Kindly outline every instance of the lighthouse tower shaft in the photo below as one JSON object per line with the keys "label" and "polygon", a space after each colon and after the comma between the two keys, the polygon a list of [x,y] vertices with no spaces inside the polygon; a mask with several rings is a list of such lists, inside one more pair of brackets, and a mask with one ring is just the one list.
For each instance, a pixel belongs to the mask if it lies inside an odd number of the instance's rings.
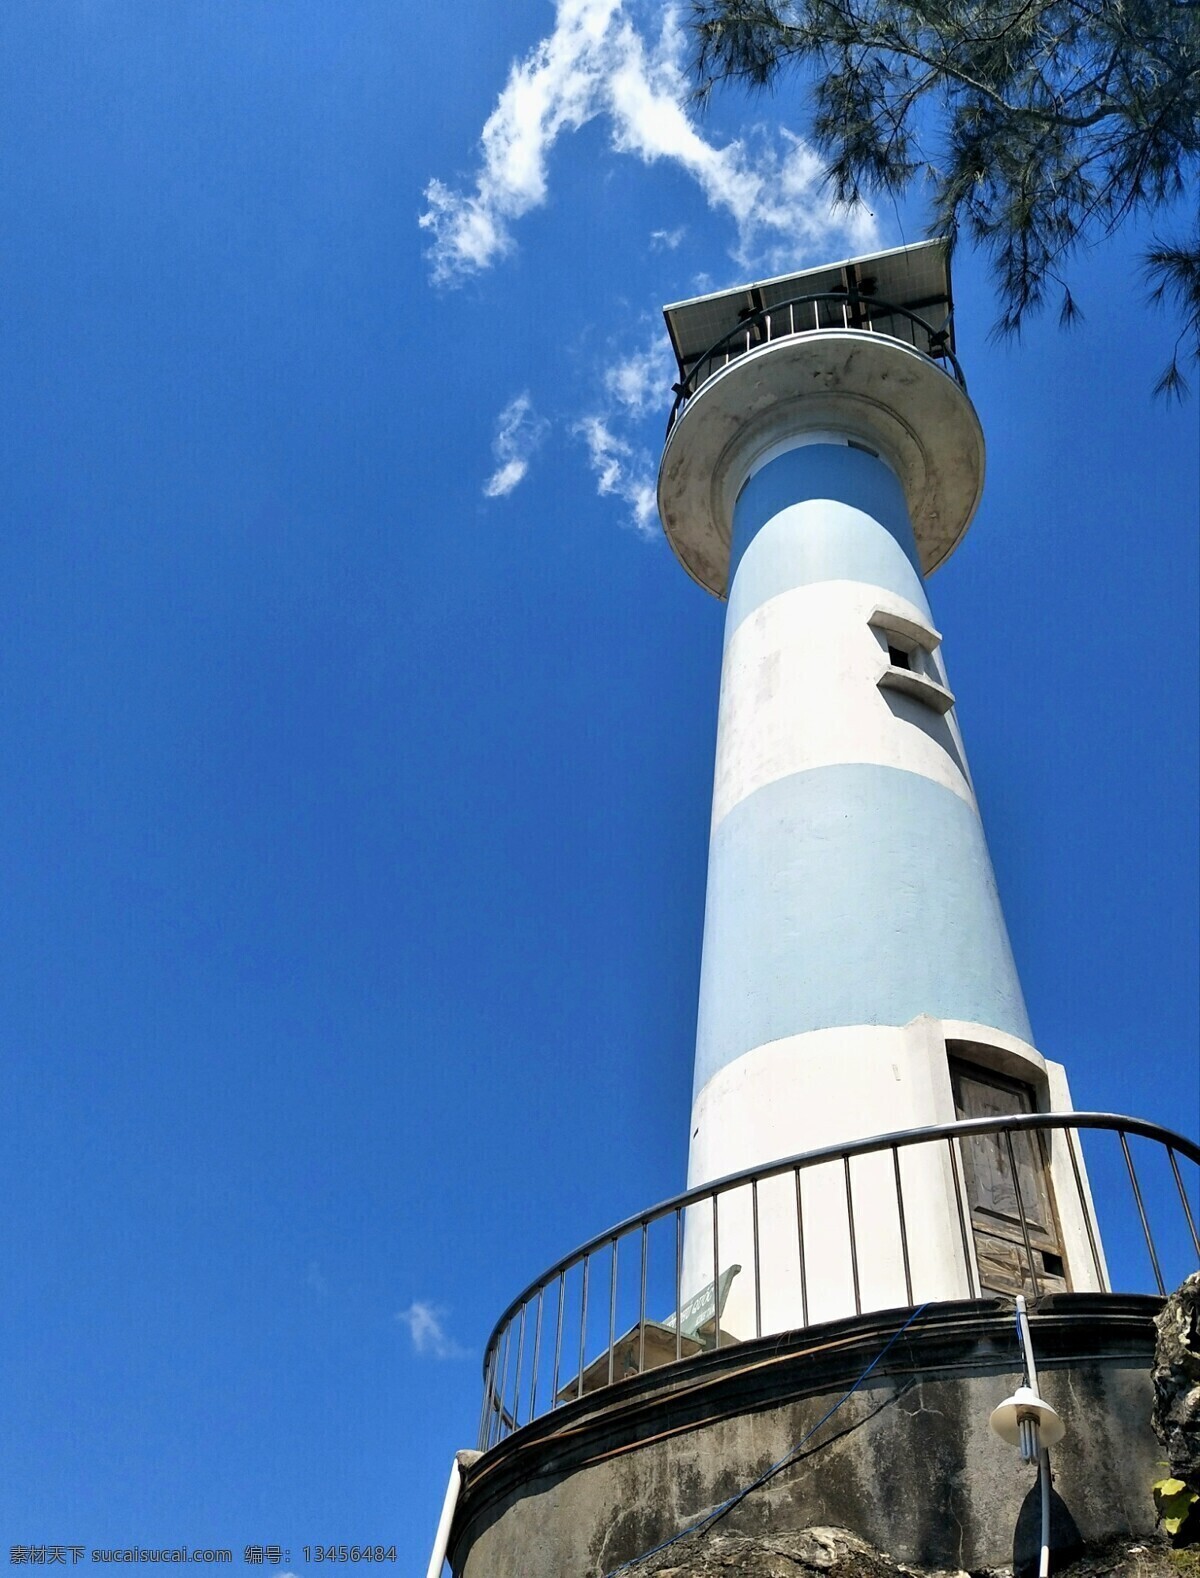
{"label": "lighthouse tower shaft", "polygon": [[[1007,1111],[1071,1109],[1065,1074],[1034,1046],[924,578],[965,532],[983,484],[983,436],[951,355],[944,253],[933,244],[667,309],[684,379],[660,474],[659,505],[671,543],[693,577],[727,600],[689,1155],[689,1188],[782,1158],[877,1135]],[[1089,1223],[1061,1218],[1055,1205],[1054,1158],[1031,1136],[1025,1152],[1007,1159],[979,1140],[966,1158],[950,1146],[860,1159],[853,1181],[857,1215],[846,1234],[847,1178],[840,1162],[805,1171],[803,1200],[784,1176],[723,1204],[718,1230],[703,1207],[692,1209],[685,1237],[684,1292],[694,1294],[737,1264],[756,1266],[756,1287],[733,1274],[722,1323],[736,1337],[913,1301],[971,1296],[968,1273],[982,1290],[1021,1291],[1020,1227],[1002,1209],[1015,1184],[1037,1200],[1044,1286],[1093,1287],[1083,1253]],[[931,272],[943,280],[940,326],[904,307],[904,296],[928,308]],[[697,357],[686,344],[724,320],[731,328]],[[911,1222],[905,1271],[896,1227],[899,1192]],[[960,1196],[967,1191],[973,1244],[964,1264]],[[888,278],[890,305],[865,288]]]}

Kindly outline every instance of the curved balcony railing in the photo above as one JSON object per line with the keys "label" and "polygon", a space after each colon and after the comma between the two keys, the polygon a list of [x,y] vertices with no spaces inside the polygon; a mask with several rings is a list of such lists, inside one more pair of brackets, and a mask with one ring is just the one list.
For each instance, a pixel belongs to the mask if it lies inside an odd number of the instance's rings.
{"label": "curved balcony railing", "polygon": [[676,397],[667,424],[668,433],[690,400],[709,379],[738,357],[771,342],[820,331],[859,329],[902,341],[942,366],[965,391],[967,382],[949,343],[950,328],[937,329],[914,312],[867,295],[827,292],[796,297],[753,312],[697,359],[679,383],[673,386]]}
{"label": "curved balcony railing", "polygon": [[[1200,1169],[1200,1145],[1139,1119],[1099,1113],[1037,1114],[967,1120],[881,1136],[791,1157],[692,1189],[611,1227],[557,1262],[513,1299],[492,1330],[484,1355],[480,1449],[487,1450],[516,1429],[561,1405],[635,1374],[712,1349],[869,1310],[1023,1291],[1034,1304],[1049,1293],[1074,1291],[1167,1292],[1200,1263],[1197,1219],[1180,1161]],[[1093,1204],[1093,1188],[1104,1206],[1102,1225]],[[655,1320],[654,1307],[672,1312]]]}

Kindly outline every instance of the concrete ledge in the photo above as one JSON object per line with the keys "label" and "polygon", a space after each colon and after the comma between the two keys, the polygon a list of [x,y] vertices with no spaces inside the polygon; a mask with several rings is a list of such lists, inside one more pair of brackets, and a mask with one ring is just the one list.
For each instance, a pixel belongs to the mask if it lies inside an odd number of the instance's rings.
{"label": "concrete ledge", "polygon": [[[595,1578],[668,1538],[782,1458],[851,1387],[908,1316],[904,1310],[875,1313],[709,1353],[630,1379],[565,1406],[513,1434],[477,1462],[467,1476],[450,1545],[455,1578]],[[1016,1529],[1034,1477],[988,1429],[990,1409],[1018,1383],[1020,1363],[1012,1308],[998,1299],[931,1305],[813,1439],[798,1460],[742,1502],[721,1525],[726,1533],[762,1534],[840,1524],[902,1561],[970,1570],[1012,1564]],[[1078,1293],[1045,1300],[1031,1319],[1043,1390],[1068,1425],[1068,1438],[1054,1456],[1059,1526],[1087,1544],[1154,1529],[1150,1491],[1159,1451],[1150,1428],[1153,1319],[1161,1300],[1132,1296]]]}
{"label": "concrete ledge", "polygon": [[880,688],[896,690],[912,696],[943,715],[955,705],[955,698],[952,692],[933,679],[921,673],[888,664],[881,672],[877,682]]}
{"label": "concrete ledge", "polygon": [[938,364],[901,340],[863,330],[823,329],[773,340],[739,356],[702,384],[671,428],[660,464],[657,499],[666,535],[684,568],[698,583],[720,598],[727,596],[732,510],[738,491],[763,456],[788,437],[804,432],[828,430],[852,437],[887,461],[903,484],[924,576],[930,574],[954,551],[976,510],[984,483],[985,449],[978,417],[966,392]]}

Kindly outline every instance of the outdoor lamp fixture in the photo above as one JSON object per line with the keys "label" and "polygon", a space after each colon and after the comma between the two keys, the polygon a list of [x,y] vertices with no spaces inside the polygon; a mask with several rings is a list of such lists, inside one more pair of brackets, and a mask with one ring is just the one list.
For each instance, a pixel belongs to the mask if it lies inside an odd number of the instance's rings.
{"label": "outdoor lamp fixture", "polygon": [[1049,1448],[1060,1442],[1065,1434],[1065,1426],[1057,1413],[1029,1386],[1023,1385],[994,1409],[990,1417],[990,1427],[1005,1443],[1018,1446],[1022,1462],[1030,1464],[1037,1462],[1042,1448]]}

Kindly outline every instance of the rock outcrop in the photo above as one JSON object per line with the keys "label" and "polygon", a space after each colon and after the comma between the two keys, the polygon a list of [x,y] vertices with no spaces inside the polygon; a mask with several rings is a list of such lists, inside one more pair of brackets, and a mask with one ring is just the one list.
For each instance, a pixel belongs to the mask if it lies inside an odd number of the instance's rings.
{"label": "rock outcrop", "polygon": [[919,1570],[898,1564],[844,1528],[816,1527],[801,1531],[753,1537],[712,1532],[687,1537],[641,1566],[638,1571],[654,1578],[742,1578],[892,1578],[915,1578]]}
{"label": "rock outcrop", "polygon": [[1157,1341],[1152,1375],[1155,1397],[1152,1425],[1164,1450],[1172,1475],[1200,1490],[1200,1271],[1191,1275],[1167,1301],[1156,1319]]}

